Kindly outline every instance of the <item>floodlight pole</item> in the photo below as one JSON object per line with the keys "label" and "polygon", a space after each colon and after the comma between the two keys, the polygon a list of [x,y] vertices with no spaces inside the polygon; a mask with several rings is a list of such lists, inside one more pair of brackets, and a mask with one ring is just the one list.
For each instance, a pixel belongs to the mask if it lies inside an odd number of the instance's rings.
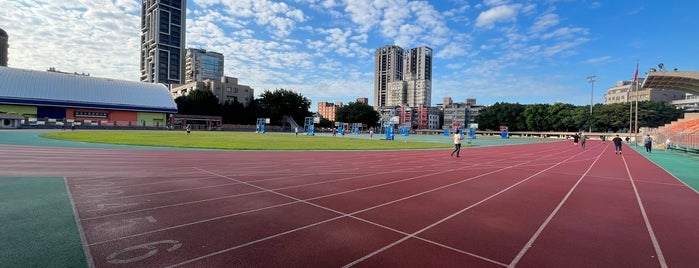
{"label": "floodlight pole", "polygon": [[594,75],[592,75],[587,77],[588,81],[591,85],[591,102],[590,106],[589,123],[589,132],[591,133],[593,118],[592,119],[593,100],[594,84],[596,76]]}

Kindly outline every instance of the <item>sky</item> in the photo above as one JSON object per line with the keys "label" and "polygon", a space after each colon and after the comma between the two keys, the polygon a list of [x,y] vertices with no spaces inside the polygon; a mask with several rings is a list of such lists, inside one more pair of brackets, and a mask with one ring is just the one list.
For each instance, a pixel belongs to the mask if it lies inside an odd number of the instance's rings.
{"label": "sky", "polygon": [[[186,47],[221,52],[225,57],[225,75],[239,78],[239,83],[253,87],[257,96],[265,90],[287,89],[298,93],[311,100],[311,110],[316,111],[318,102],[351,102],[366,96],[373,105],[374,50],[385,45],[397,45],[407,49],[426,45],[434,49],[432,91],[432,105],[442,103],[445,96],[459,103],[474,97],[480,105],[489,105],[498,102],[537,104],[562,102],[581,106],[604,102],[604,94],[619,81],[632,79],[638,64],[640,77],[662,62],[668,70],[699,71],[699,0],[656,1],[634,0],[597,1],[581,0],[481,0],[477,1],[457,0],[421,1],[399,0],[187,0]],[[9,67],[44,71],[50,67],[67,72],[88,73],[92,76],[135,81],[139,81],[140,25],[140,0],[0,0],[0,25],[9,35]],[[594,76],[594,83],[590,83],[589,76]]]}

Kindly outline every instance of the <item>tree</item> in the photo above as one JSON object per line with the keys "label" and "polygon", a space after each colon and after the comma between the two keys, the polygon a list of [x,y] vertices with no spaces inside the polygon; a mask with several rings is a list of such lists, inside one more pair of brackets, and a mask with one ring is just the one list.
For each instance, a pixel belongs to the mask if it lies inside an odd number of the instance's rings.
{"label": "tree", "polygon": [[338,109],[337,110],[335,115],[336,121],[340,122],[355,123],[360,123],[365,124],[369,127],[374,127],[379,125],[380,114],[371,106],[367,104],[359,102],[350,102],[350,103]]}
{"label": "tree", "polygon": [[543,131],[552,129],[549,119],[550,113],[549,115],[550,105],[548,104],[535,104],[533,105],[527,105],[524,110],[525,120],[528,130],[533,131]]}
{"label": "tree", "polygon": [[265,90],[262,94],[257,104],[259,109],[259,116],[262,117],[269,118],[273,122],[284,124],[283,119],[284,116],[290,116],[298,123],[303,124],[305,118],[310,116],[313,114],[308,110],[310,109],[311,101],[305,97],[295,92],[281,88],[274,91]]}
{"label": "tree", "polygon": [[178,114],[201,115],[211,115],[216,116],[221,115],[221,107],[218,102],[218,98],[209,90],[194,90],[189,94],[185,96],[181,96],[175,99],[178,109]]}
{"label": "tree", "polygon": [[480,130],[499,130],[499,126],[507,126],[509,131],[520,131],[527,130],[524,113],[525,106],[520,104],[502,103],[497,102],[497,103],[487,107],[480,112],[476,119]]}

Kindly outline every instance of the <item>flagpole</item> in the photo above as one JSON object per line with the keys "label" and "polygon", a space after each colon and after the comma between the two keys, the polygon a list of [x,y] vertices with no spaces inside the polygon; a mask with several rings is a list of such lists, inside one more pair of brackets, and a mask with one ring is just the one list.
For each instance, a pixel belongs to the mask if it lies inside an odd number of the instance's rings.
{"label": "flagpole", "polygon": [[[638,83],[638,79],[636,76],[635,82],[636,80],[636,84],[635,111],[635,132],[634,130],[635,136],[635,143],[637,147],[638,145],[638,98],[639,92]],[[638,69],[638,61],[637,63],[637,71]]]}
{"label": "flagpole", "polygon": [[629,122],[628,135],[630,136],[631,132],[632,134],[633,124],[633,103],[631,99],[631,93],[633,90],[634,87],[633,80],[627,92],[627,100],[629,103]]}

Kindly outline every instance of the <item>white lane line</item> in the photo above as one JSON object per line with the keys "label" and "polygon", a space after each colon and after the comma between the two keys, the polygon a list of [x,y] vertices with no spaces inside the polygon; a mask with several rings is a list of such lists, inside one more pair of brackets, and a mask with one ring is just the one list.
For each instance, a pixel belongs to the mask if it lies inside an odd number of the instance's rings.
{"label": "white lane line", "polygon": [[647,229],[656,253],[658,262],[662,268],[667,268],[668,266],[666,262],[658,241],[655,235],[652,227],[649,220],[645,209],[639,193],[634,181],[633,176],[632,176],[627,162],[623,154],[622,157],[628,176],[630,182],[634,190],[635,196],[644,220]]}
{"label": "white lane line", "polygon": [[[347,217],[363,221],[373,225],[397,232],[408,237],[413,237],[409,234],[354,216],[359,213],[398,202],[451,186],[504,170],[510,169],[538,159],[534,159],[529,161],[515,165],[504,167],[498,170],[494,171],[454,183],[402,198],[350,213],[349,214],[308,202],[310,200],[318,199],[324,197],[317,197],[305,200],[302,200],[289,196],[289,198],[298,200],[292,203],[302,202],[312,206],[331,211],[340,214],[340,216],[305,226],[300,227],[289,231],[263,238],[233,247],[221,250],[176,264],[168,267],[174,267],[179,266],[234,250],[239,248],[261,242],[297,231],[306,229],[324,223]],[[467,168],[468,167],[463,167],[419,176],[409,179],[412,179],[439,174]],[[478,255],[480,259],[493,262],[500,265],[500,263]],[[263,190],[269,191],[276,194],[285,195],[274,191],[258,187]],[[201,171],[216,175],[218,174],[205,170]],[[502,161],[505,159],[498,159],[491,162],[497,162]],[[347,192],[359,191],[361,189],[355,189]],[[540,159],[550,155],[544,154]],[[341,194],[339,193],[327,195],[330,196]],[[419,240],[427,241],[426,239],[418,238]],[[440,245],[439,243],[433,242],[433,244]],[[368,188],[373,188],[379,186],[373,186]],[[473,256],[477,256],[474,254],[467,254]],[[391,184],[396,182],[385,183]],[[218,175],[226,178],[226,176]],[[228,179],[235,180],[233,178]]]}
{"label": "white lane line", "polygon": [[72,194],[68,186],[68,182],[67,177],[63,177],[65,187],[70,201],[78,231],[82,244],[83,252],[85,256],[87,264],[89,268],[94,268],[95,264],[92,255],[90,251],[84,229],[79,218],[79,214],[72,196]]}
{"label": "white lane line", "polygon": [[575,183],[553,211],[551,213],[520,251],[516,257],[512,261],[508,267],[514,268],[525,254],[530,249],[534,242],[540,235],[560,209],[563,205],[569,198],[577,187],[582,181],[585,176],[590,172],[595,164],[600,158],[605,151],[604,149],[595,159],[593,163],[591,163],[587,170],[583,173],[576,183]]}
{"label": "white lane line", "polygon": [[[506,188],[475,203],[432,224],[407,236],[388,245],[382,248],[368,254],[342,267],[351,267],[369,258],[378,254],[403,242],[410,238],[417,238],[417,235],[442,223],[462,213],[487,201],[531,179],[557,166],[566,162],[581,153],[578,153],[567,158],[553,165],[530,176]],[[499,264],[506,265],[499,262],[494,262]],[[503,168],[504,170],[509,168]]]}

